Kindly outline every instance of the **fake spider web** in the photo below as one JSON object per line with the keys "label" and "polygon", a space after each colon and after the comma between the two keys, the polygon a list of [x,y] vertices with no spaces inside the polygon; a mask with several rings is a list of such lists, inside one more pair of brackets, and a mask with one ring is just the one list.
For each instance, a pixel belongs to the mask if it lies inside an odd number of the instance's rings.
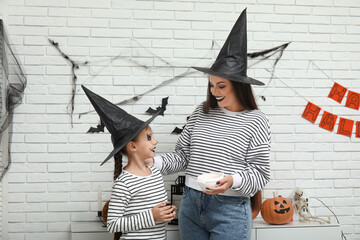
{"label": "fake spider web", "polygon": [[9,129],[12,125],[12,121],[15,107],[19,105],[22,102],[23,96],[27,81],[23,70],[13,50],[10,46],[3,24],[3,22],[0,18],[0,90],[1,94],[0,101],[0,120],[1,124],[0,131],[0,174],[1,172],[0,181],[1,181],[4,175],[10,167],[11,159],[9,147],[12,131]]}
{"label": "fake spider web", "polygon": [[[131,63],[140,68],[144,69],[150,73],[153,73],[159,70],[177,69],[181,68],[186,70],[182,73],[163,81],[159,84],[141,93],[114,104],[119,106],[135,102],[139,100],[143,97],[162,87],[166,86],[176,81],[198,72],[188,67],[178,66],[155,54],[149,49],[143,46],[138,41],[134,40],[140,47],[140,50],[145,52],[153,57],[162,66],[151,66],[141,63],[141,54],[137,54],[138,56],[125,57],[120,53],[116,56],[109,59],[108,63],[109,65],[114,61],[120,59]],[[247,54],[251,63],[250,68],[266,61],[272,61],[267,70],[270,74],[270,79],[265,87],[261,92],[262,93],[267,89],[273,78],[276,66],[282,56],[284,51],[290,43],[285,43],[285,44],[269,49],[257,52],[249,53]],[[72,126],[73,124],[73,117],[75,101],[74,100],[77,93],[77,81],[76,70],[85,65],[91,67],[92,61],[76,62],[69,56],[62,51],[58,43],[51,39],[49,41],[59,52],[63,58],[70,63],[72,75],[72,90],[71,99],[68,105],[68,113],[70,116]],[[195,66],[202,60],[207,59],[214,60],[214,56],[210,57],[208,56],[214,54],[214,46],[217,45],[215,41],[212,41],[211,47],[205,55],[190,66]],[[88,132],[104,132],[104,126],[101,122],[95,127],[91,127]],[[90,111],[79,113],[79,118],[94,111]],[[181,129],[176,127],[172,133],[181,133]],[[263,96],[259,95],[264,101],[267,99]],[[100,72],[98,72],[92,78],[98,76]],[[82,84],[86,83],[85,80]]]}

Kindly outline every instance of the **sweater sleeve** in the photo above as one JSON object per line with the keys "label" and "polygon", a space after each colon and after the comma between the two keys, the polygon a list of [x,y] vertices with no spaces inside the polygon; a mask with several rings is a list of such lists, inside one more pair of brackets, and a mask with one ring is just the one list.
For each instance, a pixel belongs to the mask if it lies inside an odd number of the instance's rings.
{"label": "sweater sleeve", "polygon": [[150,208],[142,212],[128,216],[124,216],[125,209],[127,206],[131,198],[131,193],[125,183],[117,181],[113,187],[112,194],[108,210],[107,227],[109,232],[124,232],[140,230],[140,229],[153,227],[156,224]]}
{"label": "sweater sleeve", "polygon": [[241,171],[238,171],[233,175],[234,181],[232,188],[234,190],[242,192],[245,196],[253,196],[258,191],[264,188],[264,187],[270,180],[270,129],[269,122],[265,116],[257,127],[257,131],[254,133],[249,145],[247,153],[245,158],[246,166],[245,170]]}
{"label": "sweater sleeve", "polygon": [[170,153],[161,154],[161,155],[154,158],[155,162],[155,167],[159,168],[162,174],[166,175],[175,173],[180,172],[185,170],[188,164],[190,157],[190,151],[191,139],[194,127],[199,116],[203,110],[203,104],[200,104],[191,115],[188,120],[188,121],[178,139],[174,152]]}

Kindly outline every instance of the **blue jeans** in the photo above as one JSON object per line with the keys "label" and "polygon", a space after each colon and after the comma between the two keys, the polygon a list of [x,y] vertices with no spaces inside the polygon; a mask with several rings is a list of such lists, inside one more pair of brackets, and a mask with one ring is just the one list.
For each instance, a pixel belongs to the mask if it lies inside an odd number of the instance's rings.
{"label": "blue jeans", "polygon": [[250,240],[252,223],[252,212],[249,198],[245,197],[237,197],[218,195],[208,195],[188,187],[185,187],[179,213],[179,227],[181,238],[183,240]]}

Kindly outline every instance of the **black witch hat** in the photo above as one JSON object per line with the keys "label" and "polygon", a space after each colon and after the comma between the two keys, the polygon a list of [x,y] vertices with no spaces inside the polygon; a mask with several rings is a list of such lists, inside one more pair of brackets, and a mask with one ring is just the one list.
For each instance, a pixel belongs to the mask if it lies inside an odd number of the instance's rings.
{"label": "black witch hat", "polygon": [[245,8],[234,25],[215,62],[210,68],[196,67],[191,67],[202,72],[224,78],[230,80],[249,84],[258,85],[263,85],[265,84],[255,79],[251,78],[247,76],[247,29],[246,12]]}
{"label": "black witch hat", "polygon": [[150,108],[146,111],[153,115],[150,119],[145,122],[129,114],[125,111],[112,103],[91,91],[82,85],[83,89],[99,116],[101,120],[111,134],[111,138],[114,148],[112,151],[101,164],[102,165],[106,162],[124,147],[142,131],[147,126],[153,121],[156,116],[161,115],[163,116],[167,106],[168,97],[162,99],[162,106],[154,110]]}

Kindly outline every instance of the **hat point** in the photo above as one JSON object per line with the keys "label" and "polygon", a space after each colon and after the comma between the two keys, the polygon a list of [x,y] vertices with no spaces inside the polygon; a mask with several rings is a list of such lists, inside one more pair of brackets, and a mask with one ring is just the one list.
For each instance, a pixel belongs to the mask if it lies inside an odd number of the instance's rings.
{"label": "hat point", "polygon": [[262,82],[247,76],[247,32],[246,7],[241,13],[232,28],[213,65],[209,68],[193,67],[195,69],[202,72],[213,75],[225,78],[232,81],[242,82],[244,83],[256,85],[262,85]]}

